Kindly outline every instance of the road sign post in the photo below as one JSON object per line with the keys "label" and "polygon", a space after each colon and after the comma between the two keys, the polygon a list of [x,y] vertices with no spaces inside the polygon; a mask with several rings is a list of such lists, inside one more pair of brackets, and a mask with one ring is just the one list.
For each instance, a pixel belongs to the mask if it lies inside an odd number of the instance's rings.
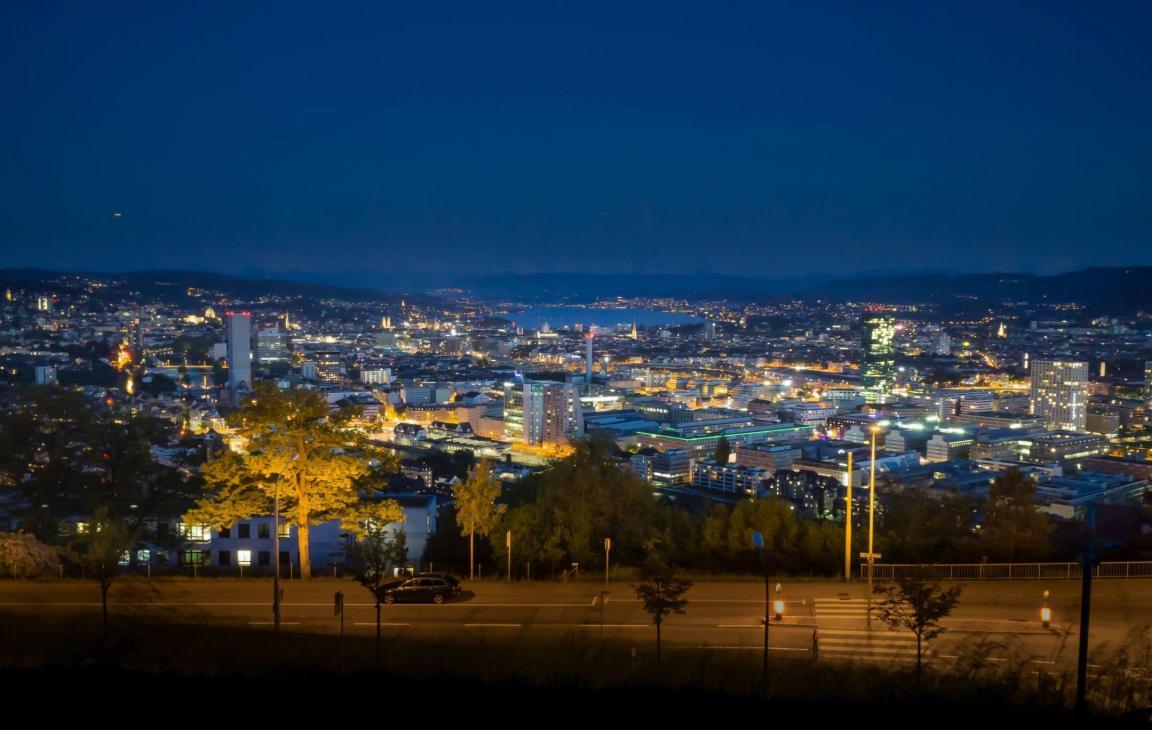
{"label": "road sign post", "polygon": [[344,640],[345,632],[344,605],[344,595],[341,591],[337,591],[334,596],[334,615],[339,617],[340,621],[340,670],[343,675],[345,669],[345,644]]}
{"label": "road sign post", "polygon": [[873,573],[874,573],[874,561],[881,558],[881,554],[870,552],[861,552],[859,556],[867,561],[867,576],[868,584],[867,588],[868,594],[867,603],[867,622],[869,627],[871,627],[872,617]]}

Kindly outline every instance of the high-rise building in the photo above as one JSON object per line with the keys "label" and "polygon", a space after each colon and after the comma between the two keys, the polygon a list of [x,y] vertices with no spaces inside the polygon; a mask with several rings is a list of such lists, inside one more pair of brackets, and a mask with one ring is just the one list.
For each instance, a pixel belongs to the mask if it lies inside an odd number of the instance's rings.
{"label": "high-rise building", "polygon": [[593,333],[590,332],[585,335],[586,343],[585,383],[587,388],[591,386],[593,373]]}
{"label": "high-rise building", "polygon": [[504,408],[503,414],[504,422],[504,439],[509,442],[516,443],[522,443],[524,439],[524,407],[523,384],[515,381],[504,383],[502,387]]}
{"label": "high-rise building", "polygon": [[952,354],[952,343],[950,335],[946,332],[941,332],[935,337],[934,348],[934,355],[949,356]]}
{"label": "high-rise building", "polygon": [[228,384],[229,390],[235,393],[242,388],[251,388],[252,383],[251,370],[251,315],[247,312],[228,312],[226,316],[227,328],[227,335],[226,339],[228,367]]}
{"label": "high-rise building", "polygon": [[343,378],[345,372],[343,358],[340,352],[336,351],[319,351],[314,353],[314,357],[316,366],[316,375],[319,380],[327,382],[340,382]]}
{"label": "high-rise building", "polygon": [[[580,436],[583,431],[583,419],[577,388],[568,383],[530,382],[523,385],[522,396],[522,442],[529,444],[565,444],[570,439]],[[506,405],[505,417],[507,421],[508,410]]]}
{"label": "high-rise building", "polygon": [[53,304],[51,296],[38,296],[36,299],[36,310],[42,312],[51,313],[53,309]]}
{"label": "high-rise building", "polygon": [[36,385],[55,385],[57,382],[57,371],[55,367],[49,366],[36,366],[34,370]]}
{"label": "high-rise building", "polygon": [[1032,360],[1031,365],[1031,414],[1046,417],[1049,430],[1084,431],[1086,426],[1088,371],[1088,362],[1045,360]]}
{"label": "high-rise building", "polygon": [[894,352],[895,322],[893,317],[885,315],[871,315],[864,319],[862,329],[862,341],[863,355],[861,373],[862,386],[868,400],[875,402],[885,402],[892,388],[895,374],[895,356]]}
{"label": "high-rise building", "polygon": [[290,355],[287,343],[286,334],[276,327],[258,329],[256,337],[256,360],[262,363],[279,362],[289,361]]}
{"label": "high-rise building", "polygon": [[1152,404],[1152,361],[1146,361],[1144,371],[1144,392],[1145,400]]}
{"label": "high-rise building", "polygon": [[576,388],[569,384],[557,384],[548,384],[544,390],[543,406],[544,410],[542,440],[545,444],[566,444],[570,439],[582,436],[584,428],[579,394]]}
{"label": "high-rise building", "polygon": [[568,383],[548,382],[510,382],[504,384],[504,439],[514,443],[537,444],[563,444],[583,434],[584,427],[578,387]]}

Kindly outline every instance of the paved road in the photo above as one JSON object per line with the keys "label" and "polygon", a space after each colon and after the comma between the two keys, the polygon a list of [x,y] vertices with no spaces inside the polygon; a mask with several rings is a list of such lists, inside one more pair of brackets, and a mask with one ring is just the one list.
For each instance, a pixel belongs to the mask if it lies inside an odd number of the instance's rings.
{"label": "paved road", "polygon": [[[621,641],[651,642],[652,631],[647,615],[628,584],[569,583],[504,583],[481,581],[466,583],[463,597],[443,605],[396,605],[383,607],[383,630],[431,636],[451,634],[529,640],[534,637],[577,635]],[[1079,604],[1078,582],[1013,581],[965,584],[959,607],[944,623],[948,631],[930,647],[939,660],[953,660],[971,650],[990,660],[1005,660],[1017,650],[1039,666],[1067,667],[1074,658]],[[909,660],[916,654],[914,637],[868,620],[868,596],[864,585],[826,581],[785,583],[780,597],[784,602],[784,617],[769,626],[773,653],[884,662]],[[110,604],[116,614],[189,622],[271,627],[270,579],[125,579],[113,585]],[[698,582],[689,593],[687,613],[669,618],[663,634],[672,650],[759,651],[763,641],[764,586],[756,582]],[[333,593],[340,589],[346,596],[346,630],[357,632],[374,632],[374,609],[368,592],[350,581],[327,579],[284,582],[283,626],[292,631],[335,632],[340,624],[333,616]],[[0,611],[57,617],[99,611],[99,593],[94,582],[68,581],[0,582]],[[1152,622],[1152,581],[1097,581],[1094,592],[1092,643],[1119,642],[1136,625]],[[1052,627],[1044,630],[1039,619],[1042,590],[1051,590]],[[1011,643],[1016,649],[988,648],[987,641]]]}

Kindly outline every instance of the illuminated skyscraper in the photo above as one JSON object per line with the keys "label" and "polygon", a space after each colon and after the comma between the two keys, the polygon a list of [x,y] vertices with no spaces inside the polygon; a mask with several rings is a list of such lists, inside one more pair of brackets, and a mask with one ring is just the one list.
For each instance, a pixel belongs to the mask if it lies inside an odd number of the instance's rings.
{"label": "illuminated skyscraper", "polygon": [[1152,361],[1146,361],[1144,371],[1144,395],[1147,402],[1152,403]]}
{"label": "illuminated skyscraper", "polygon": [[506,440],[528,444],[564,444],[583,433],[583,421],[578,388],[569,383],[543,382],[528,382],[524,383],[505,384],[505,400],[504,415]]}
{"label": "illuminated skyscraper", "polygon": [[870,315],[864,319],[862,329],[862,340],[863,356],[861,372],[862,387],[867,398],[874,402],[884,402],[892,387],[895,373],[895,358],[894,351],[895,321],[893,317],[885,315]]}
{"label": "illuminated skyscraper", "polygon": [[226,340],[228,367],[228,387],[231,392],[236,393],[241,387],[250,389],[252,384],[251,369],[251,315],[247,312],[230,312],[226,314],[227,328],[227,336]]}
{"label": "illuminated skyscraper", "polygon": [[258,329],[257,334],[256,358],[260,363],[277,362],[287,362],[290,358],[290,353],[287,344],[285,333],[276,327]]}
{"label": "illuminated skyscraper", "polygon": [[1050,430],[1084,431],[1086,426],[1087,403],[1088,363],[1050,360],[1032,360],[1031,365],[1031,413],[1046,418]]}

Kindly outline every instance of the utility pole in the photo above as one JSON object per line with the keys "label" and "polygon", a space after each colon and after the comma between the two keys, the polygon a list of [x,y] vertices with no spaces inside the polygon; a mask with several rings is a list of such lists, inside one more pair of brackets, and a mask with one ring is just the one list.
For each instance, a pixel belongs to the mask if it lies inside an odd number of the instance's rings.
{"label": "utility pole", "polygon": [[873,585],[874,561],[876,557],[874,550],[874,519],[876,486],[875,482],[876,438],[878,427],[873,426],[871,430],[871,454],[869,488],[869,522],[867,559],[868,569],[868,576],[867,623],[870,630],[872,622],[872,607]]}
{"label": "utility pole", "polygon": [[760,558],[764,580],[765,597],[763,622],[764,626],[761,691],[762,697],[766,700],[768,696],[769,648],[769,637],[771,594],[770,590],[768,564],[764,535],[758,532],[753,532],[752,539]]}
{"label": "utility pole", "polygon": [[1092,580],[1093,569],[1097,563],[1094,534],[1095,530],[1096,512],[1094,505],[1088,505],[1084,530],[1084,542],[1080,559],[1082,570],[1082,588],[1078,653],[1076,698],[1075,705],[1077,714],[1082,715],[1086,712],[1086,691]]}
{"label": "utility pole", "polygon": [[273,580],[273,601],[274,629],[279,632],[281,619],[280,558],[280,531],[279,527],[280,521],[279,513],[280,493],[280,484],[278,478],[275,482],[274,499],[273,554],[274,575]]}

